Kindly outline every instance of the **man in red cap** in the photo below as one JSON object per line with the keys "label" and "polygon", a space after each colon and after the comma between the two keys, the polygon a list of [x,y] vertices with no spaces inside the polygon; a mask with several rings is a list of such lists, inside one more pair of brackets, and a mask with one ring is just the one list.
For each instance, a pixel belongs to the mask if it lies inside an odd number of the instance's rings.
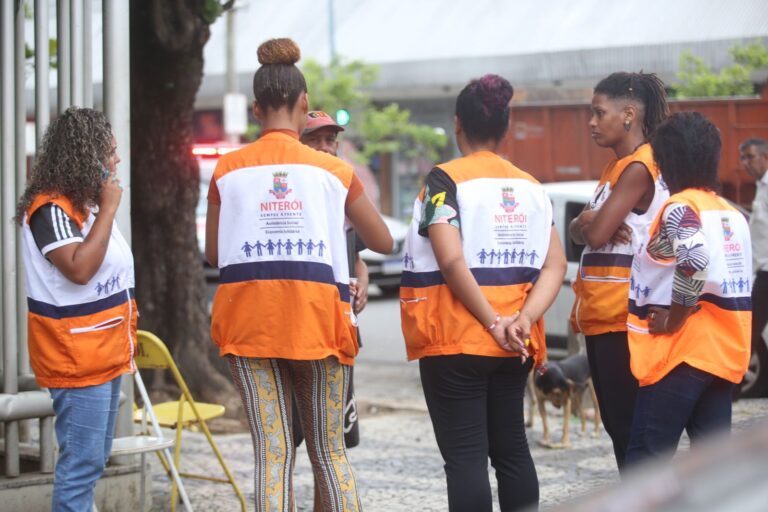
{"label": "man in red cap", "polygon": [[[310,111],[307,115],[306,125],[300,137],[300,141],[316,150],[336,156],[339,144],[338,134],[345,130],[330,115],[322,111]],[[368,297],[368,270],[366,265],[360,257],[359,253],[364,247],[357,237],[350,231],[349,249],[350,273],[352,279],[350,290],[353,299],[352,303],[354,315],[359,314],[365,307]],[[353,447],[359,444],[359,430],[356,403],[354,395],[352,373],[350,373],[350,382],[345,409],[345,419],[344,423],[345,443],[347,447]],[[294,436],[297,445],[301,443],[302,438],[299,426],[294,419]],[[298,418],[296,413],[294,418]]]}
{"label": "man in red cap", "polygon": [[322,111],[310,111],[307,115],[307,119],[306,124],[300,138],[301,142],[319,151],[325,152],[332,155],[337,156],[338,144],[338,133],[345,130],[342,126],[338,125],[330,115]]}

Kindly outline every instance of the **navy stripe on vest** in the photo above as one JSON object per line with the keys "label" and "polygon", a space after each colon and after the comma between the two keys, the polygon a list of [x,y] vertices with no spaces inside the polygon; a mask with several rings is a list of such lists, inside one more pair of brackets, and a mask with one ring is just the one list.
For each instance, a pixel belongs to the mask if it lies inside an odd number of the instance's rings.
{"label": "navy stripe on vest", "polygon": [[[124,290],[121,291],[102,299],[88,303],[62,306],[57,306],[33,299],[28,297],[27,299],[29,312],[55,319],[69,318],[89,315],[98,313],[107,310],[125,303],[128,301]],[[129,293],[131,299],[135,297],[135,292],[134,288],[130,288]]]}
{"label": "navy stripe on vest", "polygon": [[252,262],[229,265],[220,269],[220,283],[225,284],[259,280],[297,280],[329,284],[336,286],[343,302],[350,302],[349,283],[336,283],[332,267],[326,263],[299,261],[265,261],[263,262]]}
{"label": "navy stripe on vest", "polygon": [[[708,302],[713,304],[722,309],[730,311],[752,311],[751,297],[723,297],[712,294],[702,294],[699,298],[699,302]],[[665,309],[669,309],[670,305],[647,304],[639,307],[634,300],[630,299],[628,308],[629,312],[643,320],[647,318],[649,307],[655,307]]]}
{"label": "navy stripe on vest", "polygon": [[[540,274],[540,270],[532,267],[504,267],[500,268],[470,268],[471,272],[480,286],[504,286],[531,283],[535,282]],[[405,287],[418,288],[440,285],[446,283],[440,270],[429,272],[417,272],[405,271],[402,273],[401,286]]]}
{"label": "navy stripe on vest", "polygon": [[647,304],[640,306],[636,304],[635,300],[631,299],[629,301],[628,311],[642,320],[646,319],[648,315],[650,307],[655,307],[661,309],[668,309],[671,307],[668,305],[654,304]]}
{"label": "navy stripe on vest", "polygon": [[632,255],[612,253],[586,253],[582,255],[581,266],[586,267],[595,266],[600,267],[620,267],[631,268],[633,259]]}
{"label": "navy stripe on vest", "polygon": [[752,311],[752,306],[751,297],[748,296],[744,297],[724,297],[712,294],[703,294],[699,297],[699,301],[708,302],[713,304],[722,309],[730,311]]}

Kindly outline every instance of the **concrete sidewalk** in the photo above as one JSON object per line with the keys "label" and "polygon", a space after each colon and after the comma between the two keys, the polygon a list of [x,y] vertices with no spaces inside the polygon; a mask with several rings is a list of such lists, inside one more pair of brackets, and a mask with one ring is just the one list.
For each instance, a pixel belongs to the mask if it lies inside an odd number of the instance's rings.
{"label": "concrete sidewalk", "polygon": [[[447,510],[444,472],[421,390],[417,364],[382,364],[360,363],[355,366],[355,388],[361,407],[361,444],[347,452],[355,471],[363,505],[367,511],[398,512]],[[539,479],[542,509],[566,502],[591,490],[618,481],[610,440],[604,431],[598,438],[578,435],[578,421],[571,421],[571,450],[553,450],[540,447],[536,442],[541,436],[541,424],[537,417],[534,427],[528,434]],[[253,452],[250,434],[246,433],[217,435],[216,440],[246,497],[249,510],[253,510]],[[239,506],[234,494],[228,486],[186,479],[185,483],[195,510],[210,511],[238,511]],[[182,467],[192,471],[208,471],[219,475],[220,470],[202,435],[184,432]],[[297,458],[294,480],[298,511],[312,511],[313,482],[306,450],[302,447]],[[734,405],[734,433],[768,416],[768,400],[741,400]],[[153,473],[152,495],[153,511],[170,511],[170,485],[155,456],[149,458]],[[559,440],[562,415],[551,411],[553,439]],[[495,478],[491,470],[490,479],[495,489]]]}

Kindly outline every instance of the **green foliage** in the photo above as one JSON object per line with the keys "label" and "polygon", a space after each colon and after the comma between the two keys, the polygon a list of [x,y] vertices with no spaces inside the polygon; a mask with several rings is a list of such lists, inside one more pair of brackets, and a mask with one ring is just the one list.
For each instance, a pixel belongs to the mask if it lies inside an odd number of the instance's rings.
{"label": "green foliage", "polygon": [[234,0],[228,0],[222,4],[219,0],[204,0],[200,8],[200,15],[204,22],[210,25],[224,12],[230,9],[234,3]]}
{"label": "green foliage", "polygon": [[768,67],[768,48],[760,41],[755,41],[744,46],[736,45],[729,50],[735,64],[724,68],[716,75],[702,59],[694,55],[689,51],[682,53],[680,59],[680,69],[677,76],[681,83],[674,85],[672,95],[679,98],[694,97],[749,95],[754,94],[754,89],[751,79],[752,72]]}
{"label": "green foliage", "polygon": [[[57,65],[57,39],[51,38],[49,40],[49,65],[51,69],[56,69]],[[25,43],[25,59],[29,60],[35,57],[35,50]]]}
{"label": "green foliage", "polygon": [[443,133],[439,133],[431,126],[416,124],[410,121],[410,111],[393,103],[382,107],[376,106],[364,91],[366,87],[374,83],[378,76],[378,68],[359,60],[346,62],[338,58],[327,67],[323,67],[316,61],[310,59],[304,63],[303,72],[308,85],[310,105],[313,110],[322,110],[332,115],[339,109],[347,109],[351,114],[351,120],[345,133],[359,141],[362,148],[362,155],[366,160],[375,154],[402,152],[406,157],[423,156],[431,160],[438,159],[438,150],[446,145],[447,139]]}

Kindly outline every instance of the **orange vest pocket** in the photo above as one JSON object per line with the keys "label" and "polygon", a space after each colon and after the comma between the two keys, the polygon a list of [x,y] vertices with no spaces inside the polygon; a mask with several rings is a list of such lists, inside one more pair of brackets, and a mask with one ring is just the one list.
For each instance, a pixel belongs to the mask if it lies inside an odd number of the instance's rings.
{"label": "orange vest pocket", "polygon": [[71,337],[63,322],[29,312],[28,317],[28,339],[31,367],[38,378],[44,378],[58,377],[63,375],[68,377],[74,375],[77,362],[71,350]]}
{"label": "orange vest pocket", "polygon": [[126,318],[115,314],[116,310],[108,310],[103,320],[97,315],[86,317],[75,317],[68,319],[64,322],[68,332],[67,338],[71,340],[71,352],[75,361],[74,370],[72,377],[81,378],[87,378],[124,365],[129,354],[129,350],[126,340]]}
{"label": "orange vest pocket", "polygon": [[435,324],[438,318],[431,315],[429,299],[423,289],[411,289],[401,288],[400,308],[401,312],[401,325],[406,345],[408,360],[413,360],[424,356],[425,349],[438,334]]}

